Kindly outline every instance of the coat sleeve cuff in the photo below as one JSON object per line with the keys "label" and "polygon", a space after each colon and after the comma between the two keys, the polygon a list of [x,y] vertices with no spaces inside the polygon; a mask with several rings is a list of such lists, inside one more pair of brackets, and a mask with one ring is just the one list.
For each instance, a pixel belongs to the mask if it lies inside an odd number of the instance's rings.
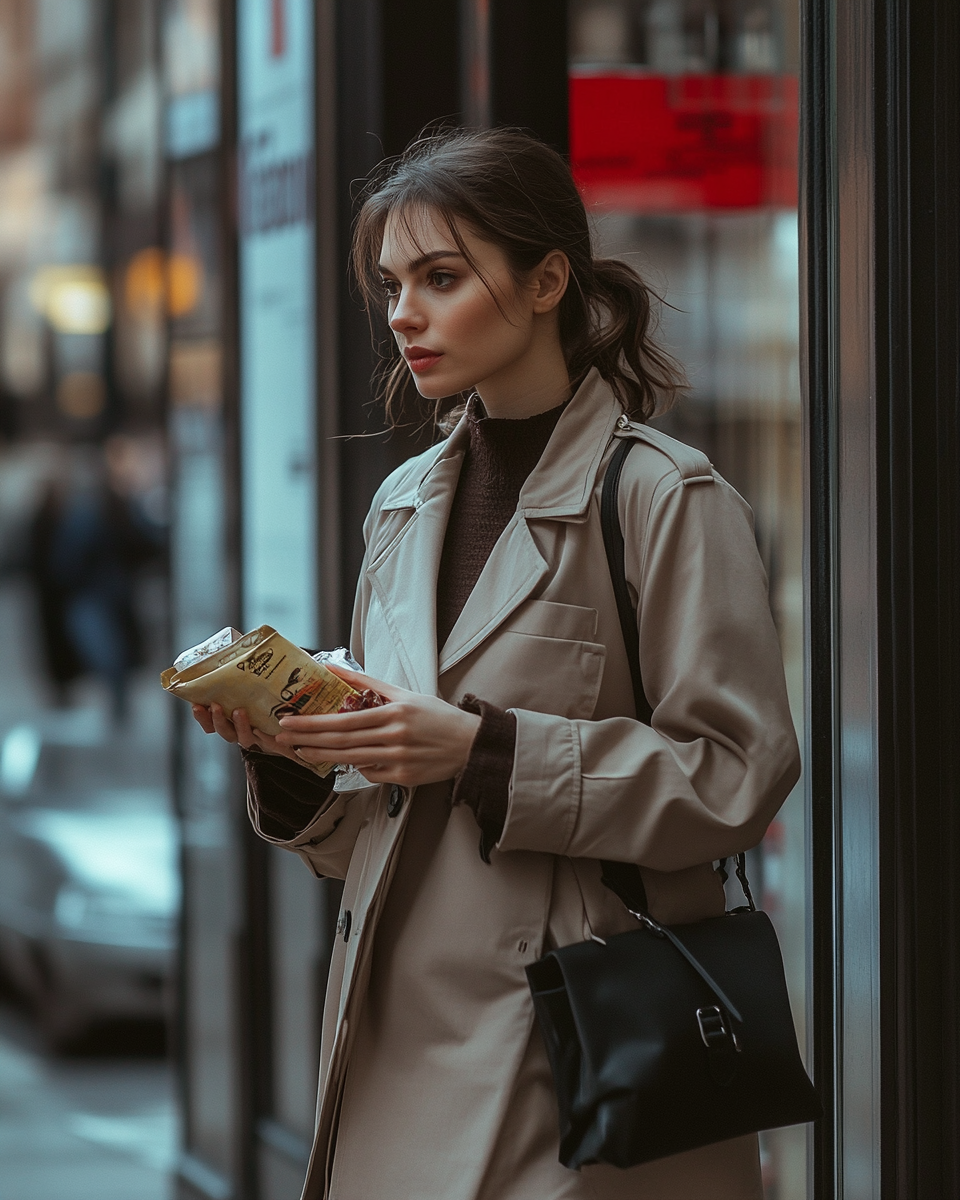
{"label": "coat sleeve cuff", "polygon": [[507,812],[516,734],[516,719],[514,715],[467,693],[458,704],[461,709],[480,716],[481,722],[473,742],[467,763],[455,780],[452,798],[452,804],[465,804],[472,809],[481,832],[480,853],[485,862],[490,863],[490,852],[500,839]]}
{"label": "coat sleeve cuff", "polygon": [[248,792],[252,806],[258,812],[257,831],[273,839],[288,841],[309,826],[329,799],[334,779],[332,774],[325,779],[286,758],[240,748],[248,783]]}
{"label": "coat sleeve cuff", "polygon": [[506,818],[498,844],[500,850],[531,850],[562,855],[566,854],[576,827],[581,804],[582,785],[580,745],[575,723],[559,716],[518,709],[510,710],[516,721],[516,745]]}

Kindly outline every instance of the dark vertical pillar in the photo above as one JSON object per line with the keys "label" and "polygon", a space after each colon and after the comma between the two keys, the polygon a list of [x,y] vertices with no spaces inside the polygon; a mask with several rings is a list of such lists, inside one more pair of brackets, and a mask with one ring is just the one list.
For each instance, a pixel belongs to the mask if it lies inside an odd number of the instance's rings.
{"label": "dark vertical pillar", "polygon": [[316,448],[319,515],[317,528],[318,598],[318,642],[327,647],[342,639],[341,590],[340,449],[336,438],[340,428],[339,397],[340,382],[339,361],[341,281],[340,236],[338,206],[340,183],[338,172],[337,19],[336,0],[317,0],[315,7],[315,61],[316,103],[315,107],[316,301],[316,351],[317,379]]}
{"label": "dark vertical pillar", "polygon": [[[237,218],[237,162],[238,120],[236,0],[222,0],[219,13],[220,57],[220,136],[217,151],[218,226],[223,277],[220,325],[222,344],[222,392],[226,494],[224,537],[231,574],[226,589],[233,624],[239,624],[241,609],[241,560],[240,377],[240,290]],[[234,950],[237,1049],[236,1078],[237,1089],[236,1186],[239,1200],[254,1200],[257,1196],[256,1114],[262,1101],[268,1063],[262,1054],[263,987],[258,975],[263,956],[262,944],[266,929],[263,895],[263,849],[247,820],[243,801],[245,786],[241,762],[231,762],[231,793],[236,799],[230,815],[235,824],[236,861],[231,865],[241,873],[240,895],[242,903]]]}
{"label": "dark vertical pillar", "polygon": [[[371,381],[377,358],[371,348],[371,331],[349,272],[350,235],[356,207],[352,198],[356,185],[384,155],[398,153],[428,123],[459,117],[459,52],[457,10],[454,0],[340,0],[337,6],[338,114],[336,184],[339,298],[339,415],[340,449],[341,589],[338,639],[346,641],[357,577],[363,553],[361,526],[374,492],[385,476],[405,459],[430,444],[430,431],[416,432],[415,426],[387,433]],[[382,324],[374,332],[379,339],[390,336]]]}
{"label": "dark vertical pillar", "polygon": [[568,64],[566,0],[490,0],[489,9],[489,112],[491,125],[518,125],[530,131],[563,153],[567,152],[568,140],[567,82]]}
{"label": "dark vertical pillar", "polygon": [[339,433],[344,440],[339,443],[340,509],[340,579],[339,628],[333,641],[347,643],[354,591],[363,550],[360,528],[378,481],[388,473],[391,465],[379,415],[371,411],[372,390],[370,383],[376,360],[371,348],[369,326],[358,300],[349,269],[350,238],[354,214],[353,193],[357,180],[362,180],[383,155],[381,0],[341,0],[336,9],[337,78],[336,210],[337,232],[338,339]]}
{"label": "dark vertical pillar", "polygon": [[386,154],[398,154],[426,125],[441,122],[456,124],[460,121],[460,92],[459,21],[456,0],[383,0],[381,21],[383,53],[383,147]]}
{"label": "dark vertical pillar", "polygon": [[822,1200],[885,1197],[925,1200],[960,1194],[960,1048],[957,1037],[960,846],[957,795],[960,755],[960,370],[958,277],[960,210],[960,12],[945,0],[810,0],[804,11],[804,138],[805,386],[809,433],[810,719],[808,766],[813,821],[816,1071],[829,1110],[816,1138],[816,1193]]}
{"label": "dark vertical pillar", "polygon": [[831,140],[833,101],[830,64],[833,57],[831,0],[808,0],[801,29],[800,243],[801,263],[801,344],[807,443],[807,485],[805,531],[808,582],[806,644],[806,775],[809,806],[811,893],[813,900],[811,952],[812,977],[810,1022],[814,1035],[810,1064],[826,1112],[814,1131],[811,1179],[813,1195],[822,1200],[835,1195],[835,1167],[837,1158],[835,1065],[837,1052],[836,937],[834,914],[836,836],[834,802],[837,708],[835,671],[836,641],[834,528],[836,427],[834,365],[832,338],[836,268],[833,226],[835,211],[835,174]]}
{"label": "dark vertical pillar", "polygon": [[960,270],[960,12],[952,0],[889,0],[878,9],[878,72],[886,99],[877,138],[878,541],[880,653],[881,873],[881,1043],[883,1047],[882,1169],[885,1195],[921,1200],[960,1195],[960,1058],[957,1029],[960,1000],[960,820],[957,815],[960,756],[960,368],[958,274]]}

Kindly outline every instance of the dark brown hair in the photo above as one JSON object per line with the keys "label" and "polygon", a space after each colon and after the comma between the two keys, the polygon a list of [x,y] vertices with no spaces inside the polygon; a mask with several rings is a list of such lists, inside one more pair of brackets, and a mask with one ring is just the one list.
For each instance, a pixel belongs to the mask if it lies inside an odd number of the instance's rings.
{"label": "dark brown hair", "polygon": [[[559,333],[571,380],[577,382],[594,366],[610,385],[627,414],[641,421],[670,405],[687,385],[681,366],[654,340],[656,296],[633,268],[620,260],[594,257],[585,208],[566,162],[558,153],[521,130],[502,128],[482,131],[454,129],[423,134],[398,157],[383,161],[365,182],[354,232],[353,263],[369,314],[384,306],[384,298],[378,264],[387,217],[396,210],[408,217],[419,209],[433,210],[446,222],[459,251],[476,270],[458,226],[462,224],[502,250],[518,281],[554,249],[566,253],[572,277],[559,306]],[[414,382],[391,337],[394,352],[386,356],[379,373],[380,388],[391,422]]]}

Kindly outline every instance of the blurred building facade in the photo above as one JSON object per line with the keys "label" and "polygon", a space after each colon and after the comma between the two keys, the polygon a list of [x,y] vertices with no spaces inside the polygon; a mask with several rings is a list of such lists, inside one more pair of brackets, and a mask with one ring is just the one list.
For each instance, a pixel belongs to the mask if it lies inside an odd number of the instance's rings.
{"label": "blurred building facade", "polygon": [[[958,1110],[957,1043],[947,1020],[960,985],[949,953],[960,831],[948,805],[957,764],[944,732],[957,715],[956,248],[957,13],[940,0],[524,0],[2,0],[0,15],[0,431],[9,444],[105,445],[119,434],[162,452],[170,487],[168,651],[175,652],[227,624],[272,623],[307,646],[346,642],[367,504],[387,471],[431,440],[417,422],[387,436],[371,399],[371,337],[347,273],[353,182],[435,120],[526,126],[569,155],[603,251],[635,262],[664,293],[663,335],[691,372],[692,394],[662,427],[702,447],[753,506],[807,769],[751,864],[782,940],[797,1027],[828,1112],[816,1130],[778,1130],[762,1140],[767,1197],[933,1197],[960,1189],[953,1120]],[[182,842],[183,890],[176,1027],[183,1119],[178,1196],[266,1200],[298,1197],[312,1135],[320,1009],[339,892],[250,833],[237,755],[200,731],[180,705],[172,714],[173,790]]]}
{"label": "blurred building facade", "polygon": [[[154,4],[49,3],[11,0],[0,7],[0,592],[4,644],[0,712],[0,816],[5,865],[0,875],[0,969],[30,996],[49,1046],[62,1045],[99,1019],[128,1015],[162,1016],[169,1007],[179,890],[174,822],[169,807],[169,723],[146,681],[166,653],[166,319],[162,271],[165,219],[157,10]],[[138,885],[130,863],[152,859]]]}
{"label": "blurred building facade", "polygon": [[[173,998],[180,898],[178,822],[172,809],[169,708],[156,700],[156,674],[168,656],[167,318],[163,274],[166,218],[158,9],[152,2],[114,4],[11,0],[0,5],[0,1058],[5,1115],[0,1188],[15,1195],[165,1196],[176,1152],[177,1120],[168,1065],[159,1057]],[[104,1057],[125,1047],[135,1060],[113,1070]]]}

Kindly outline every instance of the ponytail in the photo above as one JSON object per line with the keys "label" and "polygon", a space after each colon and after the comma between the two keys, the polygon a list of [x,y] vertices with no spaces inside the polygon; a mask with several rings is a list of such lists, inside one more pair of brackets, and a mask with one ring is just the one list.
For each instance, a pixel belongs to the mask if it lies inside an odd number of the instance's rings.
{"label": "ponytail", "polygon": [[570,301],[565,312],[561,301],[561,334],[571,378],[578,378],[593,366],[608,383],[628,416],[643,422],[674,404],[686,387],[685,375],[676,360],[655,341],[657,296],[632,267],[618,259],[591,258],[584,278],[574,276],[577,286],[569,290]]}

